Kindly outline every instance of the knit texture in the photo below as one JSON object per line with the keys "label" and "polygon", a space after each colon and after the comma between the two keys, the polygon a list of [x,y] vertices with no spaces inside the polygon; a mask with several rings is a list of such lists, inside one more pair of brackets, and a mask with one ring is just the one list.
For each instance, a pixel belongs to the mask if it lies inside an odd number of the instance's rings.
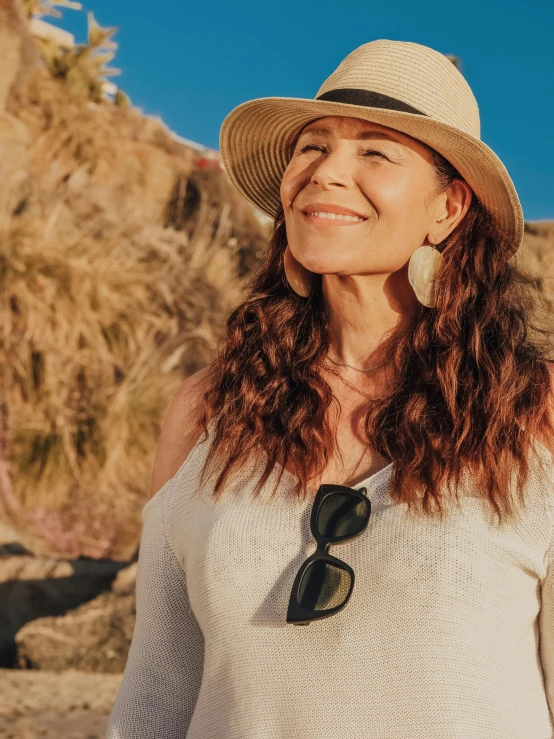
{"label": "knit texture", "polygon": [[[137,618],[124,678],[110,717],[107,739],[508,739],[552,739],[554,735],[554,496],[552,455],[541,445],[531,454],[527,498],[518,520],[501,528],[468,474],[462,480],[459,507],[452,503],[444,520],[408,513],[407,505],[393,503],[388,492],[393,463],[354,487],[366,486],[373,507],[367,529],[360,537],[329,551],[352,565],[356,580],[350,601],[338,614],[303,627],[284,622],[292,583],[300,564],[316,549],[310,530],[311,503],[287,495],[295,481],[291,473],[276,466],[258,498],[250,495],[266,460],[253,460],[228,484],[220,501],[212,500],[214,477],[201,484],[199,479],[210,441],[201,437],[177,473],[144,507],[137,584]],[[270,495],[282,471],[276,495]]]}

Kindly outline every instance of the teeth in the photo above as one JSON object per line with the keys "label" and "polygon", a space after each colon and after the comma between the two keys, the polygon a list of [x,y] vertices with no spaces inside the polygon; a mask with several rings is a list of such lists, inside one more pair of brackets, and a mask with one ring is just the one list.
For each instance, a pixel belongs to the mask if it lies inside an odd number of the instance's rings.
{"label": "teeth", "polygon": [[332,219],[345,220],[355,222],[361,222],[365,220],[365,219],[355,216],[340,214],[331,213],[325,212],[311,212],[310,215],[326,218]]}

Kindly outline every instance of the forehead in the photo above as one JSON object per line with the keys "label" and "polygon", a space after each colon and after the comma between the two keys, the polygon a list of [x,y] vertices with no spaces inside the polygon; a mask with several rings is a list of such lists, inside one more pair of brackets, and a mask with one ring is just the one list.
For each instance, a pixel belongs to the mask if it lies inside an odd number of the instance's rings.
{"label": "forehead", "polygon": [[299,133],[298,138],[309,135],[327,137],[351,136],[362,140],[367,139],[383,139],[407,145],[414,143],[422,146],[424,145],[408,135],[383,125],[357,118],[344,116],[328,116],[312,120],[307,123]]}

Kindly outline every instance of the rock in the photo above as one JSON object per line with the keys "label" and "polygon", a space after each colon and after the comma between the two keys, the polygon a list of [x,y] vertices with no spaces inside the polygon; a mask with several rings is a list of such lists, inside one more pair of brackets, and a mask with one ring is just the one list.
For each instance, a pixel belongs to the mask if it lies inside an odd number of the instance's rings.
{"label": "rock", "polygon": [[131,572],[120,578],[116,589],[120,592],[127,590],[127,594],[121,596],[115,592],[102,593],[93,600],[62,616],[37,619],[26,624],[16,635],[17,663],[20,668],[47,669],[55,671],[74,669],[87,672],[119,673],[124,670],[135,621],[135,597],[133,585],[133,573]]}
{"label": "rock", "polygon": [[14,637],[25,624],[44,617],[59,616],[95,598],[98,594],[108,590],[117,572],[124,567],[126,563],[106,561],[84,560],[58,560],[53,558],[6,554],[0,557],[0,602],[2,606],[0,613],[0,667],[12,667],[16,657],[16,648]]}
{"label": "rock", "polygon": [[135,592],[137,570],[138,562],[133,562],[130,566],[123,569],[118,572],[115,578],[111,589],[114,594],[119,595],[127,595]]}
{"label": "rock", "polygon": [[0,582],[1,584],[16,580],[23,581],[33,581],[64,578],[71,577],[74,573],[74,569],[72,565],[69,561],[57,560],[29,555],[21,556],[6,556],[0,559]]}

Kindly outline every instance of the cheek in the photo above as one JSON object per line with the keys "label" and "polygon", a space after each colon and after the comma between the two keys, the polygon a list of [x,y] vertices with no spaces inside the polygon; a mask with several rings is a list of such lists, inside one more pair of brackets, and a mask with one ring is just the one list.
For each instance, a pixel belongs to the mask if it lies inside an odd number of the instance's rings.
{"label": "cheek", "polygon": [[414,177],[412,173],[397,169],[383,167],[379,170],[375,169],[364,177],[362,186],[366,196],[374,205],[380,216],[386,219],[388,216],[399,222],[414,220],[419,220],[419,215],[424,211],[424,201],[425,187],[420,178]]}
{"label": "cheek", "polygon": [[292,167],[288,167],[283,175],[280,186],[280,196],[285,212],[292,202],[301,188],[300,177],[299,173]]}

